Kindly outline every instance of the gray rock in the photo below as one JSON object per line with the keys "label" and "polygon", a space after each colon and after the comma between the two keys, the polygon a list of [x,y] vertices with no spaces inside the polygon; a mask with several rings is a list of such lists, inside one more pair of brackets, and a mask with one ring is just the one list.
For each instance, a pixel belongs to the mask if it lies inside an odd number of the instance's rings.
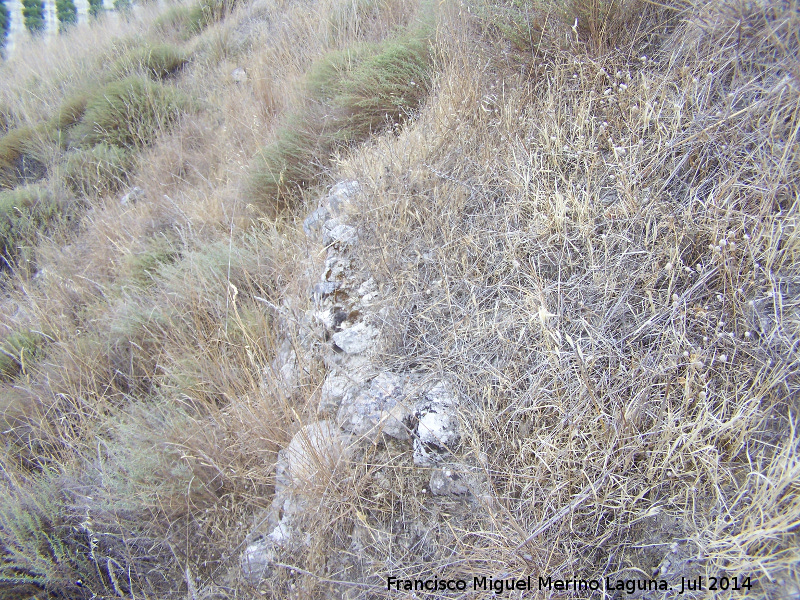
{"label": "gray rock", "polygon": [[330,217],[330,213],[326,207],[321,206],[307,216],[303,223],[303,229],[306,236],[314,240],[318,239],[323,229],[324,224]]}
{"label": "gray rock", "polygon": [[453,449],[460,439],[458,415],[459,398],[449,383],[441,381],[424,394],[423,399],[415,405],[415,412],[418,419],[417,432],[414,442],[414,463],[421,466],[431,466],[441,461],[444,454]]}
{"label": "gray rock", "polygon": [[319,302],[323,299],[333,294],[342,285],[338,282],[334,281],[322,281],[324,282],[319,282],[314,285],[313,297],[315,302]]}
{"label": "gray rock", "polygon": [[146,195],[144,190],[138,186],[134,186],[125,194],[124,194],[120,200],[120,205],[134,204],[139,201],[143,199]]}
{"label": "gray rock", "polygon": [[[307,216],[303,223],[303,230],[309,238],[317,240],[322,233],[329,232],[339,226],[343,226],[347,218],[347,209],[350,203],[350,199],[360,191],[360,186],[357,181],[344,181],[333,186],[328,195],[320,199],[317,209]],[[347,239],[352,238],[352,233],[346,230],[338,231],[335,237],[343,236]],[[323,240],[324,245],[328,245],[333,242]]]}
{"label": "gray rock", "polygon": [[340,182],[334,185],[331,189],[328,196],[324,199],[324,204],[329,210],[334,217],[344,215],[346,207],[347,207],[352,199],[361,191],[361,187],[358,181],[354,180]]}
{"label": "gray rock", "polygon": [[290,390],[297,386],[299,379],[299,374],[296,354],[289,339],[284,339],[276,356],[272,363],[273,372],[286,388]]}
{"label": "gray rock", "polygon": [[329,219],[323,226],[323,236],[322,243],[326,246],[337,244],[341,247],[352,245],[357,239],[357,233],[355,228],[342,222],[338,219]]}
{"label": "gray rock", "polygon": [[347,329],[334,333],[332,337],[335,344],[347,354],[361,354],[374,347],[376,343],[379,331],[373,327],[363,322],[360,322]]}
{"label": "gray rock", "polygon": [[263,538],[253,542],[247,546],[240,556],[240,567],[244,576],[251,585],[256,585],[271,574],[274,563],[279,559],[272,540]]}
{"label": "gray rock", "polygon": [[446,410],[442,410],[437,408],[424,413],[419,416],[418,431],[419,437],[422,443],[436,446],[443,449],[452,446],[459,438],[457,417],[453,412]]}
{"label": "gray rock", "polygon": [[335,415],[341,406],[342,400],[349,389],[353,388],[355,384],[348,377],[331,373],[327,377],[322,386],[320,400],[318,407],[320,413],[328,415]]}
{"label": "gray rock", "polygon": [[448,467],[442,469],[434,469],[432,473],[429,485],[431,492],[435,495],[463,495],[469,492],[468,479]]}
{"label": "gray rock", "polygon": [[247,81],[248,77],[247,72],[242,68],[241,67],[234,69],[231,73],[231,78],[234,82],[239,83],[243,83]]}
{"label": "gray rock", "polygon": [[346,279],[352,270],[352,260],[339,254],[334,248],[330,248],[326,257],[325,267],[321,279],[324,281],[336,281]]}
{"label": "gray rock", "polygon": [[402,378],[394,373],[383,372],[373,379],[367,387],[352,393],[345,393],[338,414],[337,420],[344,429],[358,436],[364,436],[374,440],[381,433],[403,440],[410,439],[409,424],[413,413],[405,403]]}

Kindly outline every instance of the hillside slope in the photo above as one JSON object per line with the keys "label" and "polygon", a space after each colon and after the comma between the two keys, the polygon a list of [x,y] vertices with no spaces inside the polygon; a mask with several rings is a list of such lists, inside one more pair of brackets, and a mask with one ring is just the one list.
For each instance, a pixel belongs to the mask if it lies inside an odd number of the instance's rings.
{"label": "hillside slope", "polygon": [[197,5],[137,6],[128,18],[76,27],[46,45],[31,42],[0,66],[0,234],[3,248],[0,377],[0,482],[0,598],[493,598],[499,584],[518,586],[501,597],[800,598],[800,435],[798,427],[800,88],[800,8],[795,1],[692,3],[489,0],[433,3],[410,0],[202,0]]}

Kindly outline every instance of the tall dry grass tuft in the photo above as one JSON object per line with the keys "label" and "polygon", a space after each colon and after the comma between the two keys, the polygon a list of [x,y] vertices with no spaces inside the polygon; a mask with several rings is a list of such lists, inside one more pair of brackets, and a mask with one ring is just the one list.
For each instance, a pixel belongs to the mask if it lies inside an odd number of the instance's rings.
{"label": "tall dry grass tuft", "polygon": [[[700,4],[475,2],[438,5],[437,22],[417,36],[418,2],[395,0],[286,2],[266,0],[248,5],[177,6],[161,17],[151,4],[120,20],[73,28],[47,46],[30,45],[0,67],[0,149],[10,148],[11,190],[2,192],[6,271],[0,305],[0,546],[0,598],[71,597],[386,598],[386,577],[550,576],[554,577],[750,575],[753,596],[788,598],[798,575],[797,342],[800,326],[797,220],[797,2]],[[374,359],[384,369],[451,381],[461,398],[461,442],[445,459],[446,467],[472,483],[467,497],[431,495],[431,470],[414,466],[409,445],[389,440],[349,450],[348,461],[314,463],[320,474],[295,486],[309,508],[296,524],[303,538],[255,588],[240,575],[239,553],[265,526],[274,491],[277,454],[315,414],[328,366],[315,351],[324,342],[299,331],[319,257],[301,232],[302,209],[324,177],[358,179],[363,190],[352,218],[360,233],[354,264],[380,288],[386,351]],[[253,158],[267,144],[269,200],[279,185],[307,186],[283,212],[255,219],[247,207],[259,194],[241,194]],[[147,108],[164,93],[192,97],[204,110],[164,112]],[[98,94],[122,87],[148,99],[131,120],[125,94]],[[295,380],[288,386],[278,367],[287,354],[295,359]],[[21,156],[37,159],[44,169],[19,171]],[[94,116],[102,109],[117,110],[109,122]],[[82,132],[90,146],[72,149]],[[130,184],[142,190],[120,202]]]}
{"label": "tall dry grass tuft", "polygon": [[[539,81],[487,70],[484,48],[449,39],[433,101],[416,124],[395,138],[383,137],[342,164],[343,176],[359,178],[367,187],[362,208],[360,260],[385,290],[395,344],[380,361],[391,369],[454,376],[464,399],[464,444],[452,458],[466,474],[479,473],[491,492],[473,506],[472,520],[453,516],[422,563],[422,550],[401,567],[392,559],[393,543],[372,546],[370,576],[405,574],[544,573],[561,578],[635,572],[658,573],[666,559],[695,574],[759,573],[759,594],[779,593],[772,579],[796,577],[797,549],[792,513],[798,497],[795,476],[797,293],[794,181],[797,88],[785,76],[796,45],[794,6],[759,7],[735,3],[691,17],[667,35],[657,56],[552,53]],[[450,31],[467,32],[466,24],[451,12]],[[738,42],[731,38],[738,22],[748,33]],[[376,510],[367,525],[379,530],[382,517]],[[767,501],[762,484],[775,492]]]}

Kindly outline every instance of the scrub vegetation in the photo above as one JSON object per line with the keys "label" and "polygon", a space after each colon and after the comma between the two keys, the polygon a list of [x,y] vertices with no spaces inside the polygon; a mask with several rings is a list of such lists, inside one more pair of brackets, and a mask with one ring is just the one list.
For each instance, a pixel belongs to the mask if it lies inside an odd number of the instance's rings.
{"label": "scrub vegetation", "polygon": [[[167,7],[135,2],[123,19],[96,10],[90,24],[76,24],[48,42],[24,39],[0,71],[0,600],[47,598],[412,598],[409,592],[386,590],[386,579],[467,579],[467,591],[437,597],[490,598],[494,592],[472,591],[473,578],[656,579],[670,571],[693,577],[749,577],[750,589],[719,591],[720,598],[796,599],[800,593],[800,236],[798,228],[800,5],[790,1],[474,0],[429,3],[416,0],[206,0]],[[243,578],[238,557],[262,527],[274,495],[278,454],[304,424],[314,421],[329,364],[300,350],[299,331],[325,258],[303,233],[302,221],[331,183],[357,179],[355,268],[377,283],[385,344],[372,360],[384,369],[450,381],[460,396],[461,439],[446,461],[480,488],[467,496],[432,496],[429,469],[414,466],[410,445],[385,440],[357,450],[305,496],[314,508],[297,519],[309,536],[258,583]],[[286,343],[297,347],[297,380],[290,387],[275,371]],[[35,3],[26,2],[26,21],[35,29]],[[569,589],[562,597],[585,598],[588,592]]]}

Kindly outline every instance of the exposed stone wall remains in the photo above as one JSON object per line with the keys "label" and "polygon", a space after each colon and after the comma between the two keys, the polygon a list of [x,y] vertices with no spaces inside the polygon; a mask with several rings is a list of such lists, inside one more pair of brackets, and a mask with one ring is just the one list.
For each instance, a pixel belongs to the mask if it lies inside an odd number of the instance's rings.
{"label": "exposed stone wall remains", "polygon": [[[296,323],[292,338],[300,341],[301,348],[293,347],[288,336],[281,344],[272,368],[274,379],[291,389],[299,379],[297,351],[318,355],[329,370],[319,393],[317,421],[306,424],[280,453],[276,470],[276,493],[262,533],[254,533],[240,560],[244,575],[254,584],[270,574],[274,565],[281,562],[281,553],[304,545],[307,534],[301,530],[300,515],[311,508],[309,492],[360,448],[390,438],[409,445],[415,466],[429,470],[432,495],[455,496],[479,495],[480,479],[465,466],[450,462],[462,435],[459,423],[460,398],[454,384],[445,378],[432,380],[417,373],[397,373],[382,369],[377,359],[384,343],[381,324],[387,316],[377,284],[357,265],[352,251],[360,240],[354,202],[362,190],[356,180],[337,183],[302,224],[306,236],[326,254],[320,276],[310,284],[311,307],[304,313],[286,320],[284,326]],[[286,298],[287,305],[297,304]]]}

